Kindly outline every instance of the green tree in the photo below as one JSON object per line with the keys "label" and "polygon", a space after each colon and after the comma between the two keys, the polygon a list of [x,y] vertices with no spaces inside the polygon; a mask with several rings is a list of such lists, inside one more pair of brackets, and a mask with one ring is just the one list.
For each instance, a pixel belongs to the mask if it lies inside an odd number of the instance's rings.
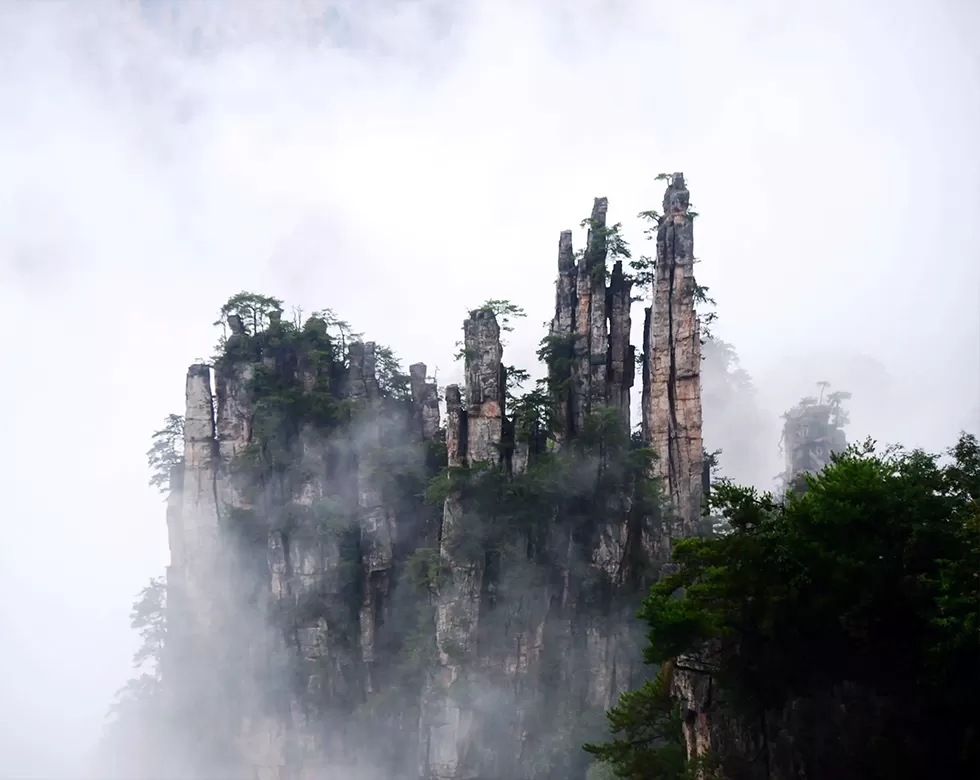
{"label": "green tree", "polygon": [[526,313],[524,309],[508,300],[500,299],[488,299],[478,309],[483,310],[490,311],[494,314],[498,321],[502,332],[509,332],[513,331],[512,319],[526,318]]}
{"label": "green tree", "polygon": [[[580,227],[589,229],[592,239],[602,239],[605,243],[606,257],[630,259],[632,254],[628,243],[622,234],[623,224],[619,222],[609,225],[601,225],[590,216],[581,220]],[[578,257],[582,257],[587,249],[583,249]]]}
{"label": "green tree", "polygon": [[168,492],[171,487],[170,483],[172,468],[183,464],[184,417],[171,413],[165,420],[163,427],[152,434],[152,446],[147,452],[147,459],[151,474],[149,484],[164,493]]}
{"label": "green tree", "polygon": [[133,665],[137,672],[117,693],[108,713],[106,727],[96,753],[96,770],[99,776],[109,778],[158,778],[162,766],[173,766],[167,741],[170,731],[160,668],[166,639],[166,585],[163,577],[154,577],[135,599],[130,615],[130,626],[139,633],[140,643],[133,657]]}
{"label": "green tree", "polygon": [[281,300],[273,297],[243,291],[231,297],[221,308],[219,320],[214,323],[216,326],[225,324],[228,316],[233,315],[238,316],[241,320],[243,327],[248,335],[254,335],[263,329],[267,328],[273,318],[281,314],[283,305]]}
{"label": "green tree", "polygon": [[646,681],[638,690],[623,693],[617,705],[607,713],[610,729],[617,736],[606,744],[585,744],[585,750],[596,757],[600,766],[608,766],[615,777],[631,780],[644,780],[648,778],[660,780],[683,780],[688,770],[682,735],[681,717],[678,706],[671,699],[669,689],[669,666],[664,666],[654,679]]}
{"label": "green tree", "polygon": [[384,393],[398,398],[405,399],[410,397],[410,383],[409,376],[404,371],[400,360],[394,353],[390,347],[378,345],[375,350],[376,362],[376,379],[380,390]]}
{"label": "green tree", "polygon": [[[653,587],[639,614],[650,626],[645,661],[659,665],[711,643],[722,649],[716,678],[741,716],[753,719],[800,699],[830,693],[846,683],[868,693],[883,713],[872,734],[843,759],[854,777],[927,777],[940,765],[947,777],[970,777],[980,758],[975,702],[980,696],[980,677],[977,673],[980,546],[980,447],[975,437],[963,433],[945,463],[941,456],[894,447],[879,453],[872,441],[838,454],[822,473],[806,476],[807,490],[778,501],[771,495],[724,483],[714,488],[712,500],[733,528],[724,537],[683,540],[676,545],[674,559],[679,569]],[[623,778],[675,777],[664,771],[638,772],[644,754],[669,735],[652,718],[665,718],[670,704],[644,710],[649,697],[629,693],[608,716],[616,739],[608,745],[587,747],[612,765]]]}
{"label": "green tree", "polygon": [[164,648],[166,636],[166,584],[163,577],[155,577],[143,588],[133,605],[130,615],[130,626],[139,633],[141,643],[133,659],[136,668],[150,668],[155,676],[159,677],[159,666]]}
{"label": "green tree", "polygon": [[330,338],[339,346],[341,354],[345,354],[349,344],[362,339],[363,333],[355,332],[349,322],[340,318],[330,309],[321,309],[314,312],[311,316],[311,320],[320,320],[326,325],[326,331]]}

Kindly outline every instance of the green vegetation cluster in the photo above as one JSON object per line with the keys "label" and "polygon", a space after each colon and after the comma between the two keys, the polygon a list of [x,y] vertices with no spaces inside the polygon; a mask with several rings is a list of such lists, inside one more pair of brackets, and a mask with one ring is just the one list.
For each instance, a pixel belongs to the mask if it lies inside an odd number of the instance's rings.
{"label": "green vegetation cluster", "polygon": [[[980,695],[977,670],[980,549],[980,447],[975,436],[963,434],[946,457],[894,447],[880,452],[871,441],[839,453],[822,473],[806,476],[806,492],[791,492],[783,499],[730,484],[716,485],[711,500],[732,528],[725,536],[679,541],[674,556],[678,570],[652,587],[639,612],[650,630],[645,660],[662,668],[657,678],[624,697],[608,716],[614,740],[585,747],[621,777],[636,780],[712,775],[705,767],[688,766],[678,745],[683,714],[669,694],[672,660],[711,647],[716,679],[728,696],[721,714],[751,724],[762,741],[766,722],[777,722],[801,702],[855,691],[871,705],[836,723],[830,742],[819,745],[817,724],[794,736],[792,752],[809,777],[871,778],[974,777],[980,758],[975,703]],[[718,755],[705,758],[726,778],[758,777],[744,755]]]}

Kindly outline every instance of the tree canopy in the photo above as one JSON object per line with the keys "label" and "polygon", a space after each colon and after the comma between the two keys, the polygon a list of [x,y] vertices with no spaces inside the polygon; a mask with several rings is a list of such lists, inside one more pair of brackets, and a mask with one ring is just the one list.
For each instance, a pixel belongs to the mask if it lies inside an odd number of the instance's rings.
{"label": "tree canopy", "polygon": [[711,500],[733,529],[726,536],[683,540],[674,548],[677,571],[653,586],[639,613],[649,626],[646,662],[665,665],[658,679],[623,697],[608,715],[613,741],[585,747],[624,778],[678,778],[691,769],[678,765],[679,714],[666,689],[670,661],[710,645],[717,648],[715,678],[730,695],[734,711],[746,718],[779,711],[798,700],[853,686],[873,697],[883,711],[870,738],[841,760],[862,777],[927,777],[941,766],[945,777],[971,777],[980,756],[974,704],[980,695],[978,624],[980,549],[980,446],[975,436],[963,434],[944,459],[939,455],[894,447],[880,451],[871,440],[840,453],[824,471],[806,477],[807,490],[781,499],[727,483],[715,486]]}

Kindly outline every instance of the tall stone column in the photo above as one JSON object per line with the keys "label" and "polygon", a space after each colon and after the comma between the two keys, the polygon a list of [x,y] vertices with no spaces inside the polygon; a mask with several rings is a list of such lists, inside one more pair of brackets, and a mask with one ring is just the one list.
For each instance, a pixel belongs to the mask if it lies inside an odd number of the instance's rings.
{"label": "tall stone column", "polygon": [[[655,552],[664,558],[669,555],[671,541],[696,534],[701,514],[703,491],[702,413],[700,378],[701,357],[699,324],[695,309],[693,222],[689,210],[690,197],[682,173],[675,173],[670,179],[663,201],[663,213],[658,226],[652,309],[647,310],[644,324],[643,433],[656,455],[653,474],[661,480],[670,503],[665,531]],[[703,754],[717,742],[717,734],[728,725],[715,706],[718,695],[712,673],[711,647],[702,648],[700,652],[676,659],[670,689],[681,705],[686,746],[690,759]]]}
{"label": "tall stone column", "polygon": [[230,610],[229,564],[221,513],[220,463],[210,366],[202,364],[192,365],[187,372],[183,472],[173,483],[179,487],[168,507],[168,526],[172,558],[168,573],[168,613],[171,620],[168,655],[169,689],[184,731],[183,757],[191,764],[190,774],[220,771],[232,775],[239,767],[233,746],[238,733],[239,715],[228,706],[229,692],[234,682],[225,642]]}
{"label": "tall stone column", "polygon": [[437,383],[428,381],[426,363],[416,363],[409,366],[410,378],[410,389],[413,403],[414,417],[413,423],[425,442],[433,440],[439,432],[440,422],[439,401]]}
{"label": "tall stone column", "polygon": [[182,478],[181,503],[180,509],[173,508],[175,519],[179,518],[180,532],[171,535],[172,539],[180,538],[180,566],[189,620],[197,631],[207,632],[211,627],[211,614],[214,608],[213,597],[214,568],[220,545],[217,495],[216,490],[217,466],[214,409],[210,370],[207,365],[193,365],[188,370],[186,384],[186,400],[184,434],[184,473]]}
{"label": "tall stone column", "polygon": [[672,505],[670,537],[685,537],[695,533],[701,514],[703,487],[702,415],[700,381],[701,356],[699,323],[695,310],[693,219],[689,213],[690,196],[682,173],[674,173],[664,195],[663,212],[658,229],[652,312],[647,321],[644,349],[647,363],[643,391],[646,406],[643,416],[645,433],[656,456],[655,475],[661,479]]}
{"label": "tall stone column", "polygon": [[[474,710],[466,703],[465,688],[468,675],[473,673],[476,658],[481,595],[484,573],[484,557],[459,548],[459,541],[465,541],[466,504],[461,496],[453,493],[445,502],[439,558],[449,574],[436,597],[436,643],[438,654],[437,668],[423,696],[420,748],[420,775],[433,780],[459,780],[469,775],[468,754],[479,729]],[[504,376],[499,326],[493,312],[476,309],[464,323],[465,398],[455,384],[446,388],[448,461],[450,467],[470,467],[485,463],[497,466],[501,463],[501,445],[504,409]]]}
{"label": "tall stone column", "polygon": [[633,281],[624,274],[621,260],[614,263],[607,293],[609,322],[608,367],[606,393],[606,401],[609,406],[618,409],[625,429],[629,432],[631,428],[630,411],[630,393],[635,379],[635,349],[630,343],[631,320],[630,313],[632,287]]}
{"label": "tall stone column", "polygon": [[355,451],[357,455],[357,499],[360,521],[361,561],[365,586],[360,613],[360,646],[365,675],[365,695],[371,695],[378,690],[376,647],[380,625],[384,621],[393,565],[393,518],[385,505],[376,474],[378,469],[376,461],[382,446],[382,430],[376,373],[376,346],[374,342],[352,344],[350,348],[350,388],[352,397],[367,403],[359,427]]}

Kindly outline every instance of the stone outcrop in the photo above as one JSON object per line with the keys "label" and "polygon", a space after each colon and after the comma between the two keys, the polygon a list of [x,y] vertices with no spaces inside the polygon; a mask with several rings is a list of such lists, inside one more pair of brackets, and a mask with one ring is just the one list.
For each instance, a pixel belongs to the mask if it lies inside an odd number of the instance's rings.
{"label": "stone outcrop", "polygon": [[611,406],[619,411],[625,430],[630,431],[630,392],[635,378],[635,351],[630,342],[630,308],[632,281],[623,272],[622,261],[615,261],[607,284],[607,198],[595,198],[585,248],[578,258],[574,252],[571,231],[562,232],[559,241],[558,271],[555,313],[549,332],[553,348],[561,359],[552,383],[564,385],[555,398],[561,410],[563,436],[573,437],[582,431],[589,413],[601,406]]}
{"label": "stone outcrop", "polygon": [[184,468],[180,478],[180,493],[172,493],[171,502],[180,506],[170,508],[171,567],[180,579],[184,610],[181,623],[191,633],[206,633],[212,627],[215,609],[221,607],[213,601],[215,570],[222,547],[219,530],[216,467],[216,437],[213,400],[209,367],[195,364],[188,371],[186,383],[186,405],[184,429]]}
{"label": "stone outcrop", "polygon": [[[589,416],[604,409],[615,410],[623,436],[631,435],[631,392],[635,379],[636,353],[631,341],[632,279],[624,273],[621,259],[613,262],[611,272],[608,267],[610,229],[607,224],[608,199],[596,197],[589,220],[585,250],[575,253],[570,230],[560,233],[555,312],[549,331],[551,355],[550,378],[560,423],[559,439],[574,439],[583,433]],[[562,618],[548,625],[568,657],[577,659],[566,667],[569,687],[583,686],[581,695],[589,707],[601,712],[612,705],[619,693],[642,673],[632,616],[616,611],[589,620],[579,616],[580,586],[565,568],[561,594]],[[597,523],[595,545],[589,552],[588,567],[610,582],[621,583],[631,575],[628,550],[632,523],[638,525],[630,512],[630,496],[625,494],[609,502],[606,522]],[[574,556],[569,556],[565,565],[574,567]]]}
{"label": "stone outcrop", "polygon": [[[700,374],[701,368],[700,326],[695,309],[697,287],[694,275],[693,217],[690,213],[690,196],[682,172],[671,175],[663,200],[663,211],[657,228],[652,307],[645,311],[643,335],[644,349],[641,423],[643,436],[655,453],[654,475],[660,479],[669,502],[667,527],[662,537],[651,542],[662,558],[668,558],[671,540],[695,535],[701,519],[704,475]],[[672,678],[672,692],[682,704],[684,736],[689,757],[700,756],[719,739],[717,732],[729,733],[729,723],[718,725],[717,696],[711,696],[715,685],[710,672],[710,649],[704,649],[703,657],[678,658]]]}
{"label": "stone outcrop", "polygon": [[425,363],[417,363],[410,366],[410,386],[414,407],[417,411],[416,424],[421,433],[423,439],[427,441],[435,439],[439,432],[440,424],[439,397],[436,383],[428,380]]}
{"label": "stone outcrop", "polygon": [[[466,687],[474,682],[485,557],[466,548],[466,513],[474,511],[457,491],[445,500],[439,557],[447,572],[446,581],[436,594],[436,629],[437,666],[424,694],[420,749],[420,775],[435,780],[454,780],[467,776],[472,769],[466,762],[477,733],[479,715],[467,700]],[[451,469],[485,465],[497,467],[501,464],[505,382],[499,326],[492,311],[477,310],[464,323],[465,386],[463,393],[456,384],[446,388],[448,465]]]}
{"label": "stone outcrop", "polygon": [[[385,384],[389,356],[372,342],[331,342],[326,321],[314,316],[300,329],[270,311],[264,331],[232,314],[224,354],[213,366],[193,365],[187,372],[183,463],[171,472],[167,519],[171,560],[167,572],[167,646],[160,665],[169,705],[186,736],[170,772],[192,780],[314,780],[342,776],[365,780],[583,780],[580,745],[606,734],[603,712],[651,672],[642,664],[643,627],[635,618],[636,606],[651,578],[668,572],[671,542],[699,532],[706,481],[702,441],[701,358],[690,195],[681,172],[670,177],[657,230],[652,305],[644,315],[640,425],[667,507],[637,488],[645,478],[621,473],[637,462],[629,441],[614,490],[599,490],[616,439],[621,446],[631,432],[630,400],[637,360],[630,340],[632,279],[623,269],[614,228],[607,227],[607,199],[594,199],[585,248],[576,254],[570,230],[560,233],[555,308],[547,346],[552,409],[559,429],[529,434],[509,415],[499,322],[489,307],[472,311],[464,323],[464,382],[445,387],[445,428],[441,427],[439,391],[422,362],[411,365],[402,385]],[[844,776],[853,741],[873,732],[878,702],[867,693],[842,686],[761,714],[757,722],[731,716],[716,677],[720,648],[712,644],[670,662],[670,691],[681,707],[683,733],[689,758],[711,754],[733,759],[738,766],[721,777],[778,780],[804,776],[820,761],[824,777]],[[805,400],[785,416],[786,482],[798,487],[800,474],[821,469],[845,445],[839,401]],[[497,517],[513,486],[521,502],[537,490],[541,503]],[[424,505],[422,495],[441,484],[440,507]],[[549,405],[534,392],[534,407]]]}
{"label": "stone outcrop", "polygon": [[[699,324],[695,309],[697,287],[694,276],[693,219],[690,213],[690,195],[681,172],[670,176],[657,233],[657,246],[652,307],[645,311],[641,425],[644,437],[657,456],[654,474],[661,480],[670,503],[667,533],[659,540],[663,555],[671,541],[699,533],[705,480],[702,435],[701,374],[701,346]],[[724,649],[711,642],[695,653],[677,658],[671,663],[670,691],[681,707],[683,734],[689,759],[708,756],[724,761],[719,778],[783,780],[803,776],[817,754],[829,767],[846,753],[838,742],[832,750],[811,731],[823,728],[851,706],[859,711],[868,710],[868,699],[856,691],[835,691],[820,699],[812,698],[789,701],[784,709],[761,713],[757,721],[734,716],[726,704],[727,693],[715,676]],[[803,404],[786,415],[787,478],[791,481],[803,471],[823,468],[832,452],[844,446],[843,433],[831,423],[832,410],[828,404]]]}
{"label": "stone outcrop", "polygon": [[700,380],[701,361],[700,328],[695,309],[693,218],[689,212],[690,198],[682,173],[674,173],[664,197],[662,214],[657,231],[653,303],[645,318],[644,336],[645,344],[643,435],[657,456],[655,475],[661,479],[671,503],[676,526],[670,531],[673,537],[682,537],[694,534],[701,514],[703,467],[702,420]]}
{"label": "stone outcrop", "polygon": [[210,734],[190,734],[182,746],[185,757],[196,765],[212,769],[230,753],[236,737],[236,723],[219,703],[233,685],[228,669],[228,647],[220,638],[228,632],[233,612],[234,586],[230,556],[221,527],[220,449],[215,418],[215,402],[208,365],[192,365],[187,371],[183,467],[172,484],[167,515],[172,562],[168,570],[168,624],[173,627],[167,653],[174,705],[180,715],[193,711],[213,724]]}

